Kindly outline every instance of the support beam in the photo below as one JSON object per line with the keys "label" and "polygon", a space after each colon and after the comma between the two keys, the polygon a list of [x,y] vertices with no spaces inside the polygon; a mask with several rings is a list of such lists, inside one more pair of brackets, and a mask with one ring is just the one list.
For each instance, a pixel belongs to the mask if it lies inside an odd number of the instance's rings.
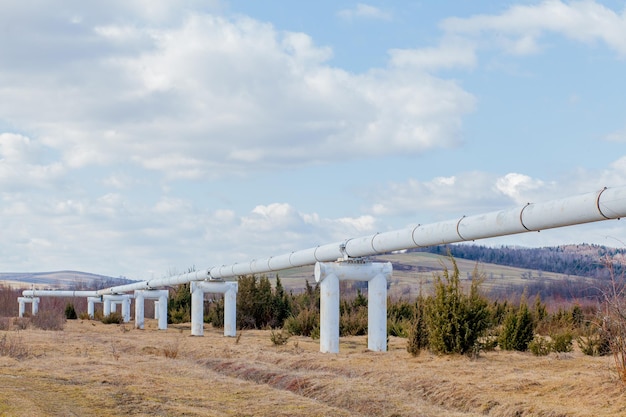
{"label": "support beam", "polygon": [[19,311],[19,317],[23,317],[25,312],[25,304],[30,302],[31,306],[31,312],[32,316],[33,316],[37,315],[40,298],[38,297],[18,297]]}
{"label": "support beam", "polygon": [[[145,300],[155,300],[154,303],[155,319],[158,319],[158,330],[167,330],[167,302],[169,295],[169,290],[137,290],[134,292],[135,304],[135,328],[140,329],[144,329],[145,323]],[[164,309],[164,312],[159,310]]]}
{"label": "support beam", "polygon": [[88,304],[88,315],[90,319],[94,319],[95,315],[95,303],[102,303],[102,298],[100,297],[89,297],[87,298]]}
{"label": "support beam", "polygon": [[326,353],[337,353],[339,349],[339,282],[344,280],[363,281],[368,281],[368,349],[375,351],[387,351],[387,283],[390,279],[392,274],[392,263],[348,262],[339,262],[327,263],[317,262],[315,266],[315,277],[320,286],[321,295],[320,304],[320,351]]}
{"label": "support beam", "polygon": [[122,307],[122,313],[123,321],[126,323],[130,322],[130,310],[131,300],[132,296],[128,294],[119,294],[115,295],[104,295],[103,297],[104,309],[103,307],[104,312],[103,313],[105,317],[116,311],[116,305],[121,303]]}
{"label": "support beam", "polygon": [[236,336],[236,298],[238,290],[238,282],[191,282],[191,299],[192,303],[191,312],[191,327],[192,335],[197,336],[203,336],[204,324],[204,293],[224,293],[224,336],[232,337]]}

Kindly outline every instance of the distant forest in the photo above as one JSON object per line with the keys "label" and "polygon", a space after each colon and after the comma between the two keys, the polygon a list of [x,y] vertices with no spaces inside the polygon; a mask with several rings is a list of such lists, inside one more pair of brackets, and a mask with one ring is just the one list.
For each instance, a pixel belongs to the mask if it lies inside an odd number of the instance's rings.
{"label": "distant forest", "polygon": [[460,244],[452,244],[421,248],[410,250],[414,252],[423,252],[444,255],[449,254],[456,258],[472,260],[482,263],[489,263],[534,270],[557,273],[572,276],[578,276],[606,280],[610,278],[610,272],[607,266],[607,260],[612,263],[615,276],[621,276],[625,273],[626,249],[620,249],[597,245],[586,244],[536,248],[526,248],[502,246],[497,248],[478,245]]}

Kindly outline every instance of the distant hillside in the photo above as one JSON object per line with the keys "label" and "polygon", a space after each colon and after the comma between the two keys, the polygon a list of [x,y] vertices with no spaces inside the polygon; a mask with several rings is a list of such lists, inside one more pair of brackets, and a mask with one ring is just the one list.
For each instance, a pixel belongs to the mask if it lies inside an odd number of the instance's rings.
{"label": "distant hillside", "polygon": [[0,273],[0,284],[5,284],[14,287],[25,288],[29,288],[33,286],[37,289],[70,289],[79,290],[81,289],[92,290],[130,283],[134,281],[121,277],[117,278],[85,272],[75,271],[55,271],[53,272]]}
{"label": "distant hillside", "polygon": [[611,261],[615,273],[617,277],[625,272],[626,250],[597,245],[582,244],[578,245],[565,245],[554,247],[530,248],[509,247],[505,246],[497,248],[478,245],[458,244],[422,248],[411,250],[413,252],[423,252],[441,255],[445,255],[449,253],[456,258],[471,260],[481,263],[494,264],[554,273],[572,276],[579,276],[603,280],[610,278],[610,272],[605,260]]}

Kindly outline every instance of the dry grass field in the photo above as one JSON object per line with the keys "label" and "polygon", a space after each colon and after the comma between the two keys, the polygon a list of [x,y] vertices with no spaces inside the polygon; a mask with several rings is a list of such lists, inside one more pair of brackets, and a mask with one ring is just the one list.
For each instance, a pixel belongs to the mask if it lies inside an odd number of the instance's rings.
{"label": "dry grass field", "polygon": [[171,327],[165,331],[156,331],[156,324],[148,319],[146,330],[135,330],[132,325],[106,325],[96,321],[68,320],[63,331],[47,331],[36,329],[0,331],[5,346],[13,346],[12,354],[0,356],[0,416],[396,416],[626,416],[626,393],[613,374],[612,357],[592,358],[577,352],[539,357],[527,353],[485,352],[478,359],[456,356],[437,357],[425,352],[415,358],[406,352],[404,339],[390,338],[389,352],[368,352],[366,337],[342,338],[338,355],[319,353],[319,341],[292,336],[284,346],[274,346],[270,339],[270,331],[244,331],[236,338],[223,338],[222,331],[207,326],[204,337],[191,337],[188,326]]}

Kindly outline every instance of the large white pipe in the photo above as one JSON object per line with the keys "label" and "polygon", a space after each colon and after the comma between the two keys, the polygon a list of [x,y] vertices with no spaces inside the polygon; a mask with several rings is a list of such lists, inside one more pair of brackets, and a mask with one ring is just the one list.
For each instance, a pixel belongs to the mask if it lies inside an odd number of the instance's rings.
{"label": "large white pipe", "polygon": [[75,291],[65,290],[24,290],[22,294],[26,297],[35,297],[39,296],[54,297],[97,297],[99,296],[97,291],[91,291],[79,290]]}
{"label": "large white pipe", "polygon": [[340,258],[355,258],[387,253],[392,251],[460,242],[554,228],[618,218],[626,216],[626,186],[613,188],[605,188],[596,192],[539,203],[530,203],[520,207],[471,216],[409,228],[360,237],[259,260],[215,267],[176,276],[156,279],[99,290],[98,295],[120,293],[142,289],[148,289],[197,281],[229,278],[241,275],[264,273],[336,260]]}

